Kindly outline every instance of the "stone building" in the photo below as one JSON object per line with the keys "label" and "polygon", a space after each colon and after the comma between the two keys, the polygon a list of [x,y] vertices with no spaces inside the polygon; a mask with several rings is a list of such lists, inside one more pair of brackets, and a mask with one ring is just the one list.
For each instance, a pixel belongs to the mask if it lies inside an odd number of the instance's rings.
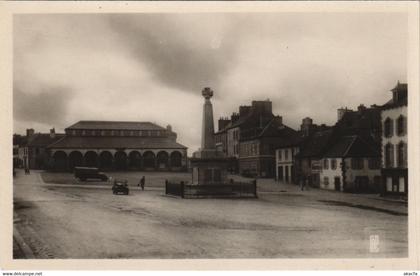
{"label": "stone building", "polygon": [[268,100],[264,101],[252,101],[252,106],[239,106],[239,113],[233,113],[230,118],[223,118],[219,119],[219,130],[215,134],[216,148],[226,153],[227,157],[233,158],[234,162],[231,162],[231,169],[244,175],[264,177],[275,177],[275,150],[282,141],[291,134],[293,135],[296,131],[284,125],[280,116],[275,116],[272,112],[272,102]]}
{"label": "stone building", "polygon": [[300,145],[303,141],[304,137],[301,132],[297,132],[297,135],[295,135],[285,138],[283,143],[280,144],[276,150],[276,174],[275,176],[277,181],[289,183],[298,184],[297,174],[296,169],[296,156],[300,150]]}
{"label": "stone building", "polygon": [[24,149],[24,163],[31,169],[49,169],[50,159],[48,148],[49,145],[65,137],[63,133],[56,133],[54,128],[50,130],[50,133],[35,133],[33,129],[27,129],[27,134],[26,139],[27,143],[26,145],[26,149]]}
{"label": "stone building", "polygon": [[371,138],[363,138],[357,134],[350,136],[341,136],[333,143],[325,153],[321,161],[320,180],[320,188],[340,191],[361,193],[359,192],[379,192],[381,183],[380,158],[380,153],[379,148],[375,141]]}
{"label": "stone building", "polygon": [[107,121],[80,121],[65,129],[65,137],[48,146],[52,162],[51,166],[53,170],[62,171],[71,170],[76,166],[87,166],[98,167],[104,170],[138,170],[181,171],[187,169],[187,148],[176,142],[177,135],[168,124],[167,129],[150,122],[129,122]]}
{"label": "stone building", "polygon": [[392,99],[382,107],[381,120],[383,126],[382,145],[382,172],[383,180],[382,193],[385,195],[400,195],[407,196],[408,190],[408,175],[407,152],[408,145],[407,132],[407,84],[399,83],[392,89]]}

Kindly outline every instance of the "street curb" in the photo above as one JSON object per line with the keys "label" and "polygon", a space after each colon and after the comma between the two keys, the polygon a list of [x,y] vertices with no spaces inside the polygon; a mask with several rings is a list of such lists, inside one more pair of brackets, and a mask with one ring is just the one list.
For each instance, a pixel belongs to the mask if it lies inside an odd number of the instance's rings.
{"label": "street curb", "polygon": [[20,233],[17,229],[17,227],[13,226],[13,236],[16,241],[17,242],[19,247],[23,253],[26,259],[34,259],[36,258],[33,252],[30,248],[28,244],[25,242]]}

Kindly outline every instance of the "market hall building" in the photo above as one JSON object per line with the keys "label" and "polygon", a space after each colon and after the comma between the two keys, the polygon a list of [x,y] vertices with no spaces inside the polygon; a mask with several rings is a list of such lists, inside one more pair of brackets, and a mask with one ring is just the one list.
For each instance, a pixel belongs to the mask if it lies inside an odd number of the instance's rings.
{"label": "market hall building", "polygon": [[65,129],[65,136],[61,139],[49,145],[48,148],[51,158],[51,169],[57,171],[68,171],[77,166],[97,167],[105,171],[113,170],[174,171],[182,171],[187,169],[187,147],[176,142],[177,134],[173,132],[170,124],[165,128],[150,122],[129,122],[107,121],[80,121]]}

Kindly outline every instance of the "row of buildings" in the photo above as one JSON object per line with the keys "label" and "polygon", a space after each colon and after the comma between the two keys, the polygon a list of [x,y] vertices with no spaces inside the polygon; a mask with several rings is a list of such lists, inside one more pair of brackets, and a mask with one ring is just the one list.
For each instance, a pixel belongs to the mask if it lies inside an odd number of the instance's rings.
{"label": "row of buildings", "polygon": [[272,114],[272,104],[269,100],[263,101],[253,101],[251,106],[239,106],[239,113],[233,113],[229,118],[223,117],[218,120],[218,130],[215,134],[218,149],[232,159],[231,170],[244,175],[258,177],[273,177],[278,180],[298,184],[305,182],[310,186],[326,189],[348,192],[371,192],[387,194],[407,195],[408,186],[407,145],[407,84],[398,83],[392,90],[392,98],[385,104],[366,107],[362,104],[355,110],[344,108],[338,109],[336,125],[331,126],[314,124],[312,118],[304,118],[299,130],[295,130],[282,123],[282,117]]}
{"label": "row of buildings", "polygon": [[[385,104],[366,107],[362,104],[355,110],[340,108],[337,113],[337,122],[331,126],[314,124],[312,119],[308,117],[303,119],[299,130],[295,130],[283,123],[282,117],[273,114],[271,100],[254,101],[248,106],[240,106],[239,111],[218,120],[218,129],[214,136],[217,150],[222,151],[229,160],[229,168],[231,172],[253,177],[271,177],[281,181],[299,184],[303,182],[313,187],[348,192],[379,192],[383,194],[391,194],[406,195],[408,190],[407,141],[407,84],[398,83],[392,90],[392,98]],[[177,142],[177,135],[169,125],[165,128],[149,122],[80,121],[64,129],[65,133],[57,134],[53,129],[47,134],[35,133],[33,129],[28,129],[26,136],[14,135],[14,166],[28,167],[32,169],[48,169],[58,171],[70,171],[76,166],[94,166],[106,170],[137,170],[180,171],[187,170],[188,166],[187,148]]]}
{"label": "row of buildings", "polygon": [[181,171],[187,169],[187,148],[176,141],[177,135],[169,125],[165,128],[150,122],[126,122],[104,121],[80,121],[65,129],[65,133],[59,134],[52,128],[49,134],[35,133],[33,129],[28,129],[26,136],[14,135],[14,167],[27,167],[31,169],[47,169],[57,171],[70,171],[77,166],[87,166],[98,167],[105,170]]}

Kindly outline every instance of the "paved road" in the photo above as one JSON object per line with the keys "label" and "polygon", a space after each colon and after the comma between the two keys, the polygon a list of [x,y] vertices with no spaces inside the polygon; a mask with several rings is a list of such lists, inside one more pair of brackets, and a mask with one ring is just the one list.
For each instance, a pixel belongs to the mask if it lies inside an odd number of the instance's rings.
{"label": "paved road", "polygon": [[[196,199],[186,200],[164,196],[162,188],[153,188],[143,192],[132,188],[130,196],[114,196],[107,185],[44,184],[38,172],[33,171],[30,176],[19,172],[14,182],[15,227],[37,258],[270,258],[369,257],[407,257],[407,207],[402,203],[386,201],[371,195],[352,195],[313,189],[302,192],[295,186],[275,183],[271,181],[261,181],[259,199]],[[369,253],[369,240],[372,235],[379,235],[379,253]]]}

